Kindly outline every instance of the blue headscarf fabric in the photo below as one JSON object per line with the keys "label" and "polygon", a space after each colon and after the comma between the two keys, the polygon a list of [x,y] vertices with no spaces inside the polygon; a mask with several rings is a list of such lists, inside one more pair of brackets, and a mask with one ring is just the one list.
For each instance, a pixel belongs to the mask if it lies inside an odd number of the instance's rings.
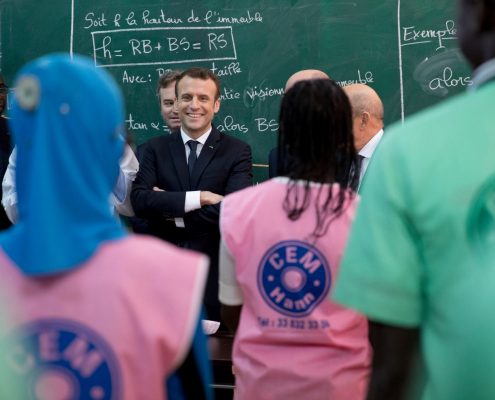
{"label": "blue headscarf fabric", "polygon": [[11,127],[17,148],[16,182],[18,201],[19,223],[0,236],[0,244],[6,253],[25,274],[35,276],[56,274],[76,268],[92,256],[102,242],[123,237],[126,233],[112,212],[109,200],[111,192],[119,173],[119,159],[123,152],[124,144],[122,134],[124,119],[124,108],[121,93],[111,76],[105,70],[96,68],[91,60],[81,56],[71,57],[65,54],[53,54],[41,58],[25,66],[16,78],[16,91],[11,112]]}

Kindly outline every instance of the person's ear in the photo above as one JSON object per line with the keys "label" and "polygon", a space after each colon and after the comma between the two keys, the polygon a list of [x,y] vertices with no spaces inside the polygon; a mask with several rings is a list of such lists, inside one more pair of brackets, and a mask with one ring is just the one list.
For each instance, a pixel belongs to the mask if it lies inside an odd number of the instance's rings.
{"label": "person's ear", "polygon": [[214,103],[214,113],[217,113],[219,111],[220,107],[220,98],[217,98]]}
{"label": "person's ear", "polygon": [[361,114],[361,122],[360,127],[361,129],[365,128],[368,123],[370,119],[370,114],[366,111]]}

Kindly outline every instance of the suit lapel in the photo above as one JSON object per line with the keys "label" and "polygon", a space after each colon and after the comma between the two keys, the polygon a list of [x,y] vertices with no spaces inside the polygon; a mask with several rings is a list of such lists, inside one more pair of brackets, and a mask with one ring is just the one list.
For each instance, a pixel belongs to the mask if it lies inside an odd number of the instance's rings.
{"label": "suit lapel", "polygon": [[183,142],[180,133],[173,133],[174,137],[170,142],[169,145],[172,160],[176,170],[179,181],[181,186],[181,190],[186,191],[190,190],[190,185],[189,172],[185,155],[185,150]]}
{"label": "suit lapel", "polygon": [[207,140],[204,145],[196,162],[193,169],[191,179],[191,189],[197,188],[199,181],[204,170],[210,162],[215,154],[220,144],[221,136],[220,132],[213,128]]}

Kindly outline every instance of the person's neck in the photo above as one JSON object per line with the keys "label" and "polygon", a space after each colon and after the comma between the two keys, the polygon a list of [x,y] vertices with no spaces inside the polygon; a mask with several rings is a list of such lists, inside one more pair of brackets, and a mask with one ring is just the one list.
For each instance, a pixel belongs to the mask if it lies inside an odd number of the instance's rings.
{"label": "person's neck", "polygon": [[362,150],[376,135],[382,128],[383,130],[383,125],[379,125],[377,124],[368,127],[368,131],[366,137],[367,138],[364,144],[363,142],[359,149],[357,149],[358,152]]}
{"label": "person's neck", "polygon": [[182,128],[183,132],[190,138],[193,140],[196,140],[212,129],[211,124],[208,128],[201,132],[191,133],[186,130],[187,129]]}
{"label": "person's neck", "polygon": [[358,152],[362,150],[374,136],[377,131],[374,131],[370,129],[368,129],[365,135],[364,134],[360,142],[355,144],[356,150],[356,152]]}

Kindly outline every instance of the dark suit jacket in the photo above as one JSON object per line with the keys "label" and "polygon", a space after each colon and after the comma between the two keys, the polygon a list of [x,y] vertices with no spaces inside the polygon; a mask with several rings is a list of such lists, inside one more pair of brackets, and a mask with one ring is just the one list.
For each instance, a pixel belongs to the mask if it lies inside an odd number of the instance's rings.
{"label": "dark suit jacket", "polygon": [[[135,216],[126,218],[132,228],[133,232],[141,234],[150,234],[149,225],[149,221],[147,218],[143,218]],[[135,153],[137,160],[141,165],[147,145],[147,141],[137,146]]]}
{"label": "dark suit jacket", "polygon": [[278,175],[277,173],[278,165],[278,147],[276,147],[271,150],[269,154],[268,165],[268,174],[269,178],[272,178]]}
{"label": "dark suit jacket", "polygon": [[[280,156],[278,147],[276,147],[271,150],[269,154],[268,167],[269,168],[268,173],[270,179],[277,176],[283,176],[287,174],[291,169],[291,164],[293,163],[293,159],[289,156],[287,154],[283,154],[283,161],[279,160]],[[281,165],[282,162],[285,165]]]}
{"label": "dark suit jacket", "polygon": [[[225,195],[252,185],[252,162],[250,145],[224,134],[213,128],[195,164],[193,172],[190,179],[185,152],[185,147],[179,131],[148,140],[140,165],[139,171],[133,185],[131,196],[132,205],[137,216],[149,218],[149,229],[151,234],[178,245],[205,253],[210,257],[210,271],[205,296],[205,304],[210,305],[218,305],[218,253],[220,236],[219,231],[219,215],[220,205],[205,206],[200,209],[185,213],[184,210],[186,191],[210,191],[221,195]],[[184,218],[185,228],[177,228],[173,220],[176,216]],[[165,192],[157,192],[152,190],[155,185]]]}

